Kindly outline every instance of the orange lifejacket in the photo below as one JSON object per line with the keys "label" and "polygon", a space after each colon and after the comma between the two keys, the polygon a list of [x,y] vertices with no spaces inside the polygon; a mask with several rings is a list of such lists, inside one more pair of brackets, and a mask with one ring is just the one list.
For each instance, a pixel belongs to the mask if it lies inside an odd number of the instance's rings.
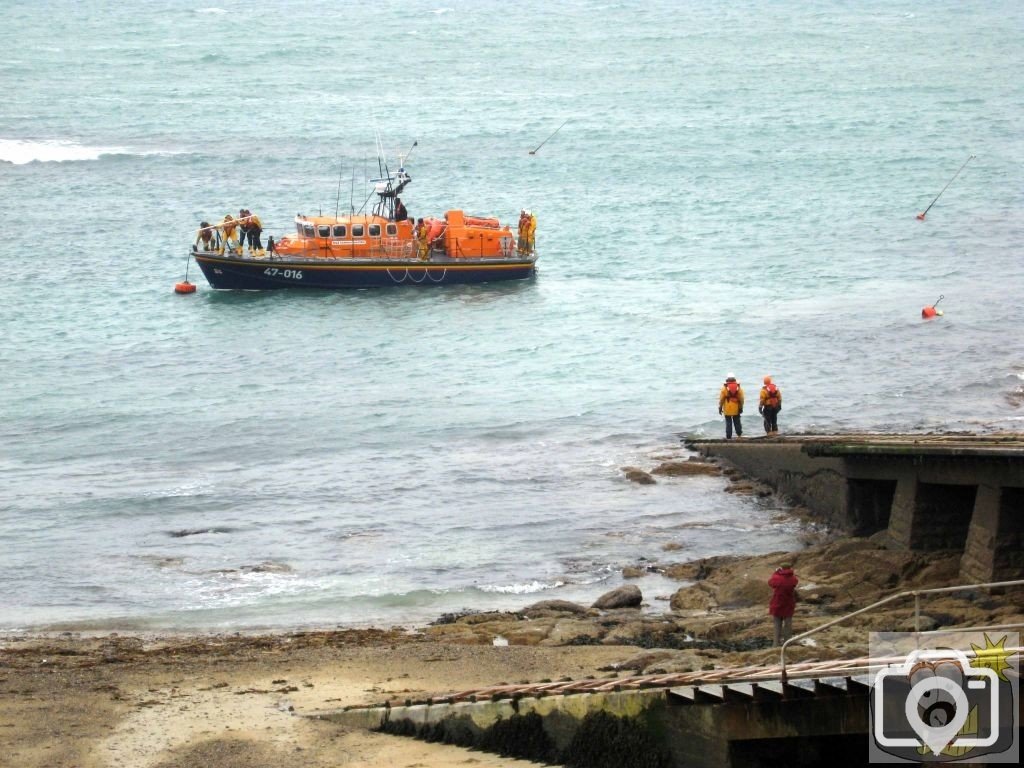
{"label": "orange lifejacket", "polygon": [[779,405],[780,399],[778,388],[773,382],[764,386],[765,392],[765,400],[764,404],[770,407],[774,408]]}

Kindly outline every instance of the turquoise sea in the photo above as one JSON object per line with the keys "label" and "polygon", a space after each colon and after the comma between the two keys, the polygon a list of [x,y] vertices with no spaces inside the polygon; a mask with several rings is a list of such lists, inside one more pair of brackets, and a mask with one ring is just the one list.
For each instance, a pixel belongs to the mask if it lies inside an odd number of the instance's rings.
{"label": "turquoise sea", "polygon": [[[721,435],[715,399],[725,373],[735,372],[752,398],[768,372],[785,392],[781,430],[1020,430],[1024,416],[1024,84],[1024,5],[1016,0],[667,2],[424,0],[382,2],[9,0],[0,5],[0,383],[0,628],[200,629],[417,623],[462,608],[513,608],[547,597],[588,601],[620,583],[622,566],[796,547],[798,529],[778,519],[781,502],[734,497],[718,477],[629,484],[621,466],[654,467],[685,433]],[[457,208],[514,222],[523,206],[538,214],[539,274],[527,283],[349,292],[214,293],[192,264],[195,295],[174,295],[198,221],[250,207],[273,235],[287,230],[294,215],[360,205],[375,174],[378,135],[391,164],[413,145],[405,201],[414,217]],[[673,587],[653,576],[638,582],[655,610]],[[921,221],[916,219],[970,155],[976,155]],[[924,323],[919,312],[941,296],[945,317]],[[759,432],[753,407],[746,411],[747,435]],[[567,124],[534,155],[528,153],[565,120]]]}

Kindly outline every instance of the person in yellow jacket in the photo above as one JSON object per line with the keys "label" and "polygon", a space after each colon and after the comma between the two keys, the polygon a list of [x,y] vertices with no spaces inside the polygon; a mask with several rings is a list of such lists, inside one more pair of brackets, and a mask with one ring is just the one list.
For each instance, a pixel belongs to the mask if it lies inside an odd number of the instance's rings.
{"label": "person in yellow jacket", "polygon": [[221,239],[221,245],[218,251],[222,254],[226,249],[228,253],[241,253],[241,248],[239,240],[238,223],[230,214],[226,214],[219,228]]}
{"label": "person in yellow jacket", "polygon": [[742,388],[734,375],[729,373],[720,391],[718,413],[725,416],[726,424],[726,439],[731,439],[734,426],[737,438],[742,437],[741,415],[743,411],[744,395]]}
{"label": "person in yellow jacket", "polygon": [[428,257],[428,228],[423,219],[419,218],[416,223],[415,234],[417,249],[417,255],[419,259],[425,261]]}
{"label": "person in yellow jacket", "polygon": [[262,255],[264,251],[261,241],[262,224],[258,216],[257,216],[247,209],[241,209],[239,213],[239,218],[241,230],[240,248],[248,242],[248,253],[251,255]]}
{"label": "person in yellow jacket", "polygon": [[518,254],[523,255],[528,252],[528,234],[530,218],[525,209],[521,209],[518,225],[517,238],[517,250]]}
{"label": "person in yellow jacket", "polygon": [[782,407],[782,392],[774,383],[771,376],[764,376],[763,385],[760,391],[759,402],[759,411],[763,417],[765,431],[767,435],[778,434],[777,416]]}
{"label": "person in yellow jacket", "polygon": [[527,231],[528,253],[534,253],[535,249],[535,234],[537,226],[537,220],[536,215],[531,212],[528,212],[529,220],[527,226]]}

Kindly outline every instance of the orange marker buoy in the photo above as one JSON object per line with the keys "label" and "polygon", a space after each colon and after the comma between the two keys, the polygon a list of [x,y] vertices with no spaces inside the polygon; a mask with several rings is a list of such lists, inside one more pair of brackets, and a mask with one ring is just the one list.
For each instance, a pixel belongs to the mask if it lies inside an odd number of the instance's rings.
{"label": "orange marker buoy", "polygon": [[937,301],[933,305],[924,307],[921,312],[921,317],[924,319],[931,319],[937,316],[941,317],[943,314],[942,310],[936,310],[937,304],[945,297],[941,294]]}
{"label": "orange marker buoy", "polygon": [[180,294],[188,294],[196,292],[196,285],[186,281],[177,283],[174,289],[175,293]]}

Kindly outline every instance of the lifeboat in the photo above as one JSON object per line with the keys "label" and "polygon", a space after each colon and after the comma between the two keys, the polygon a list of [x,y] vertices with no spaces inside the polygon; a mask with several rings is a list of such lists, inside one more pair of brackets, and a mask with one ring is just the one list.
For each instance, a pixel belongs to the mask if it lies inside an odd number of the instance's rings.
{"label": "lifeboat", "polygon": [[216,238],[199,239],[191,254],[214,289],[359,288],[401,285],[436,285],[530,279],[535,275],[536,255],[532,228],[527,239],[521,226],[517,233],[497,217],[471,215],[460,209],[447,210],[442,216],[424,217],[419,225],[406,215],[399,196],[412,180],[401,162],[398,173],[373,180],[377,200],[371,212],[329,216],[296,215],[291,230],[267,240],[265,249],[243,252],[235,240],[225,240],[221,231]]}

